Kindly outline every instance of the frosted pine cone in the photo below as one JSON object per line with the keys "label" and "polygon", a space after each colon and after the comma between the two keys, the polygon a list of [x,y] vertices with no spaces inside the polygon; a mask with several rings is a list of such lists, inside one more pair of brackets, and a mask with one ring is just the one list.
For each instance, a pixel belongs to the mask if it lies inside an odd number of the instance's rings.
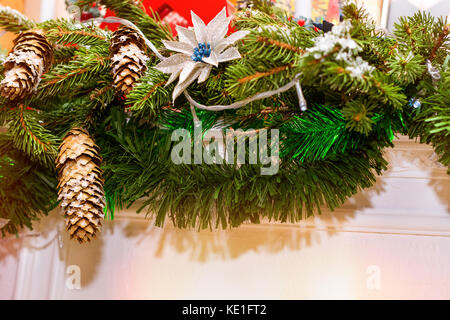
{"label": "frosted pine cone", "polygon": [[99,149],[86,130],[79,128],[73,128],[67,134],[62,142],[56,162],[57,169],[59,170],[59,196],[66,220],[66,226],[71,238],[74,238],[81,243],[90,241],[100,229],[103,216],[103,209],[105,206],[102,173],[100,166],[102,160],[98,153]]}
{"label": "frosted pine cone", "polygon": [[5,69],[4,78],[0,84],[0,94],[6,98],[12,100],[17,100],[25,98],[35,90],[41,79],[42,74],[50,67],[53,57],[53,47],[47,39],[42,30],[30,30],[21,33],[14,41],[14,46],[4,63]]}
{"label": "frosted pine cone", "polygon": [[146,56],[145,51],[146,45],[144,40],[140,34],[132,28],[128,27],[123,27],[114,32],[111,40],[110,51],[111,68],[115,87],[125,94],[128,94],[132,89],[136,81],[144,74],[147,69],[147,65],[146,64],[149,58]]}

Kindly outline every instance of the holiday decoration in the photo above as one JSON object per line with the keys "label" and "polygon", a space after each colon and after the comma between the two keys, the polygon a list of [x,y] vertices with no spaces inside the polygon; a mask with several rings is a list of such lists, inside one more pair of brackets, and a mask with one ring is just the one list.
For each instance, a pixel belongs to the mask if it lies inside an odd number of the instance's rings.
{"label": "holiday decoration", "polygon": [[92,2],[91,6],[87,6],[83,12],[79,12],[79,7],[76,6],[77,1],[75,0],[65,0],[66,6],[70,14],[73,8],[77,16],[81,22],[86,21],[93,18],[97,18],[103,16],[105,13],[103,9],[99,7],[99,6],[96,2]]}
{"label": "holiday decoration", "polygon": [[113,33],[110,49],[111,61],[111,68],[114,81],[114,85],[117,89],[126,94],[131,91],[136,81],[144,74],[147,69],[146,64],[149,58],[145,54],[145,42],[136,30],[129,27],[121,27]]}
{"label": "holiday decoration", "polygon": [[64,138],[59,150],[58,156],[56,160],[56,167],[59,171],[59,197],[66,221],[66,226],[71,238],[75,239],[81,243],[90,241],[100,229],[103,217],[104,199],[102,172],[100,168],[101,158],[98,153],[98,148],[86,130],[79,128],[72,128]]}
{"label": "holiday decoration", "polygon": [[420,108],[421,104],[419,100],[417,99],[411,98],[409,101],[409,105],[414,108],[416,109]]}
{"label": "holiday decoration", "polygon": [[[22,34],[4,66],[5,78],[1,78],[0,124],[8,123],[8,131],[0,134],[0,218],[10,221],[1,229],[2,234],[14,233],[51,211],[59,201],[65,213],[69,234],[81,242],[89,241],[99,230],[102,217],[114,218],[115,212],[138,201],[157,226],[162,226],[169,220],[179,228],[224,228],[267,220],[293,223],[318,213],[324,207],[334,210],[362,189],[371,187],[388,166],[383,152],[392,146],[395,134],[402,134],[432,145],[442,164],[450,167],[450,106],[449,27],[446,18],[435,18],[423,12],[400,18],[390,34],[377,30],[363,9],[353,4],[342,6],[342,21],[316,23],[308,18],[295,19],[270,1],[251,0],[231,16],[217,9],[212,17],[191,13],[193,23],[174,2],[168,0],[163,21],[154,13],[166,1],[156,4],[153,12],[139,0],[99,0],[95,5],[115,13],[114,19],[101,17],[83,23],[70,18],[35,23],[10,9],[0,8],[0,27]],[[174,35],[166,17],[177,11],[185,20]],[[83,13],[92,8],[92,0],[79,0],[74,3]],[[118,25],[117,31],[104,30],[98,25],[111,22]],[[51,50],[54,46],[54,62],[50,64]],[[35,57],[25,62],[25,55]]]}
{"label": "holiday decoration", "polygon": [[8,99],[13,100],[22,99],[33,92],[39,83],[42,75],[50,66],[53,56],[53,48],[46,38],[45,33],[41,30],[32,30],[21,33],[14,41],[14,46],[4,63],[5,72],[4,77],[0,84],[0,94]]}
{"label": "holiday decoration", "polygon": [[192,14],[193,30],[179,26],[176,29],[179,37],[179,41],[163,41],[164,46],[168,49],[179,52],[160,62],[155,68],[163,73],[172,73],[165,86],[180,78],[172,94],[173,101],[193,82],[197,79],[199,83],[205,82],[208,78],[213,66],[218,67],[219,63],[241,58],[241,56],[236,48],[232,46],[233,44],[247,35],[250,31],[238,31],[225,38],[227,33],[230,20],[226,15],[225,7],[207,26],[193,11]]}
{"label": "holiday decoration", "polygon": [[331,32],[318,36],[315,40],[315,44],[313,47],[306,49],[307,53],[317,60],[319,60],[326,56],[328,58],[334,57],[335,60],[345,63],[345,69],[350,76],[362,78],[364,76],[371,73],[375,68],[371,66],[359,56],[354,56],[363,50],[350,36],[349,32],[350,32],[352,25],[348,19],[339,25],[334,27]]}

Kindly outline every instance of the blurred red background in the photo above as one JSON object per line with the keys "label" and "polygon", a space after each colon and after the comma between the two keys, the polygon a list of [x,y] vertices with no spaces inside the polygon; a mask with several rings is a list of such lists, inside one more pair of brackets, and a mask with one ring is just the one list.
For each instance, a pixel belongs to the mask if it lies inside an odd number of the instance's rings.
{"label": "blurred red background", "polygon": [[[152,10],[158,13],[163,20],[168,22],[171,26],[173,31],[175,31],[175,25],[191,26],[191,10],[195,12],[206,24],[217,15],[223,7],[227,7],[227,0],[214,0],[210,1],[198,0],[185,1],[181,0],[143,0],[142,3],[148,14]],[[115,30],[118,26],[118,24],[107,24],[110,30]],[[115,14],[109,10],[108,10],[105,16],[111,16]]]}

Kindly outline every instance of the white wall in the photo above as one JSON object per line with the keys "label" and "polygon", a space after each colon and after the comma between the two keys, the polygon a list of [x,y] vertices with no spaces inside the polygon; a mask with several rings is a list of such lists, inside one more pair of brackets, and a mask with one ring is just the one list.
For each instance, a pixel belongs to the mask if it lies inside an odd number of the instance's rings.
{"label": "white wall", "polygon": [[62,17],[68,17],[68,14],[66,10],[66,5],[64,0],[25,0],[24,14],[28,17],[36,21],[43,21],[55,18]]}
{"label": "white wall", "polygon": [[[237,229],[222,231],[177,230],[168,225],[163,229],[153,227],[151,223],[131,211],[124,212],[113,222],[107,222],[101,235],[93,244],[82,246],[69,240],[63,231],[60,244],[57,239],[63,221],[56,211],[34,230],[43,234],[32,238],[0,240],[0,298],[41,299],[297,299],[311,298],[378,299],[384,298],[429,299],[450,299],[450,181],[443,167],[436,163],[434,154],[429,147],[401,139],[387,155],[392,168],[378,179],[376,186],[359,194],[348,201],[345,206],[332,214],[328,213],[296,225],[290,224],[266,223],[259,225],[246,225]],[[66,268],[71,265],[78,265],[81,271],[81,290],[68,290]]]}
{"label": "white wall", "polygon": [[450,1],[446,0],[391,0],[388,21],[388,29],[393,31],[394,27],[394,23],[397,22],[399,17],[404,16],[410,16],[414,14],[418,11],[424,11],[436,17],[442,16],[444,18],[450,15]]}

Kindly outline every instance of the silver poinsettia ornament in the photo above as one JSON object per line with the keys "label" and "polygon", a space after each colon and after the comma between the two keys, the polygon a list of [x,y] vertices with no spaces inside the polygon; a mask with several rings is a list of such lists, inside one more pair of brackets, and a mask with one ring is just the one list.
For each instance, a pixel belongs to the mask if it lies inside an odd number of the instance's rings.
{"label": "silver poinsettia ornament", "polygon": [[195,13],[191,11],[193,28],[188,28],[176,26],[178,37],[178,41],[163,41],[164,46],[168,49],[177,52],[177,53],[161,61],[155,68],[164,73],[171,74],[166,86],[173,82],[178,78],[178,82],[174,89],[172,96],[173,101],[192,83],[197,79],[199,83],[203,82],[208,79],[213,66],[217,67],[219,63],[241,58],[239,51],[232,45],[247,35],[250,31],[237,31],[226,37],[231,17],[227,17],[225,7],[221,12],[206,25]]}

